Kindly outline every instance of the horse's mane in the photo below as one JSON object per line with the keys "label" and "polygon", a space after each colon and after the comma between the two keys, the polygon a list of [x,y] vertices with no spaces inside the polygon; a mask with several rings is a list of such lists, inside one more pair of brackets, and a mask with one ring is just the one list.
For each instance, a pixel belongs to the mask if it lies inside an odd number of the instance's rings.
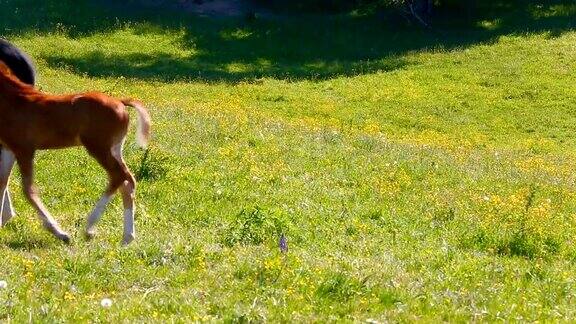
{"label": "horse's mane", "polygon": [[20,80],[4,62],[0,60],[0,91],[4,92],[5,91],[14,94],[18,95],[35,94],[39,92],[32,86],[25,83]]}

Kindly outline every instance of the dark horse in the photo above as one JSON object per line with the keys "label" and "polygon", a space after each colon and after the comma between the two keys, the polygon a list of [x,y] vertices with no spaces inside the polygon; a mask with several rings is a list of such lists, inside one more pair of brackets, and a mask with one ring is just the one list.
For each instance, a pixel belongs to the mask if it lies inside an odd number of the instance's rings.
{"label": "dark horse", "polygon": [[[34,66],[30,57],[14,45],[4,39],[0,38],[0,62],[3,62],[19,80],[34,87],[36,79],[36,75]],[[0,209],[2,212],[0,215],[0,227],[11,218],[14,214],[10,196],[7,189],[4,194],[0,196]],[[3,152],[2,145],[0,145],[0,160]]]}
{"label": "dark horse", "polygon": [[23,82],[30,85],[35,86],[36,75],[34,66],[29,56],[12,44],[4,39],[0,38],[0,61],[2,61],[11,69],[13,74]]}

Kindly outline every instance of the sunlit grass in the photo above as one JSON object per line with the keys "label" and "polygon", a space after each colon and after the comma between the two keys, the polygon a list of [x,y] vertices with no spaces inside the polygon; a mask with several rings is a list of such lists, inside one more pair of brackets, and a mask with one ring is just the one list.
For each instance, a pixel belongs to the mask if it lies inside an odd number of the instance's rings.
{"label": "sunlit grass", "polygon": [[[0,289],[0,321],[133,321],[137,322],[206,321],[378,321],[569,320],[574,317],[573,290],[576,220],[576,191],[573,172],[576,163],[575,108],[576,33],[568,30],[551,38],[549,31],[501,35],[491,40],[449,48],[435,47],[366,59],[330,59],[273,61],[274,55],[251,60],[248,54],[229,60],[196,44],[194,31],[145,23],[120,24],[114,28],[78,36],[68,30],[11,32],[9,38],[36,58],[41,89],[54,93],[99,90],[123,97],[134,96],[145,102],[154,119],[151,149],[146,153],[135,147],[132,131],[125,149],[126,160],[139,179],[137,194],[137,239],[129,248],[120,248],[122,207],[118,198],[107,209],[94,242],[85,242],[81,236],[85,218],[106,185],[105,173],[81,149],[41,152],[36,159],[36,179],[47,207],[74,237],[73,246],[64,246],[47,234],[20,193],[17,172],[10,183],[18,216],[0,232],[0,277],[8,286]],[[223,37],[245,42],[255,37],[238,22],[222,21]],[[302,62],[314,69],[336,71],[321,78],[300,72]],[[220,78],[204,79],[197,74],[220,68]],[[288,253],[282,253],[277,245],[282,233],[287,237]],[[399,32],[398,39],[411,36],[414,31]],[[112,307],[102,307],[102,299],[111,299]],[[352,71],[357,65],[379,68]]]}

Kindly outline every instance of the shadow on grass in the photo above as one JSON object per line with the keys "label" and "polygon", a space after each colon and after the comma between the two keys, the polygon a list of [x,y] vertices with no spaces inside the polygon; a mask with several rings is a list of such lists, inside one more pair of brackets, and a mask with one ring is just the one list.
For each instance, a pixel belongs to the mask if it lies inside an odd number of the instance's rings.
{"label": "shadow on grass", "polygon": [[45,249],[56,245],[57,241],[50,241],[46,239],[43,240],[30,237],[25,239],[12,239],[5,242],[5,247],[15,250],[27,251],[31,251],[35,249]]}
{"label": "shadow on grass", "polygon": [[572,1],[494,1],[477,9],[474,19],[461,18],[460,12],[447,10],[438,12],[432,31],[422,29],[417,26],[406,26],[404,21],[394,14],[319,16],[289,16],[258,19],[251,21],[241,18],[232,19],[204,18],[176,12],[158,13],[157,9],[138,8],[132,1],[121,4],[111,4],[94,1],[52,1],[8,0],[0,3],[0,33],[7,35],[20,34],[29,31],[48,32],[59,31],[73,38],[114,30],[129,25],[138,32],[145,34],[150,26],[155,30],[178,33],[177,45],[194,53],[186,57],[163,54],[117,54],[100,51],[91,51],[82,56],[71,56],[66,53],[41,57],[52,67],[66,67],[78,73],[96,77],[121,76],[138,79],[164,81],[193,80],[234,83],[267,77],[294,80],[314,80],[400,69],[411,63],[402,57],[411,52],[429,49],[453,49],[496,40],[502,35],[546,32],[551,38],[576,28],[576,4]]}
{"label": "shadow on grass", "polygon": [[[0,242],[0,246],[4,246],[9,249],[25,251],[31,251],[35,249],[45,249],[53,247],[61,243],[53,238],[43,235],[39,237],[37,234],[25,234],[28,230],[22,222],[14,221],[6,223],[5,227],[0,228],[0,232],[4,232],[4,234],[0,234],[4,237]],[[12,234],[5,235],[10,232]]]}

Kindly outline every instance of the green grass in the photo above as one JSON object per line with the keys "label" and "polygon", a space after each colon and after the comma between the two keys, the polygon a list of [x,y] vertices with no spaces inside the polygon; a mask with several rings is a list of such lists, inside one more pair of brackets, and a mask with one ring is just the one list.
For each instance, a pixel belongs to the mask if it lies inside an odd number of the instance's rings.
{"label": "green grass", "polygon": [[[393,28],[376,16],[286,17],[276,20],[206,19],[178,14],[160,15],[146,10],[110,12],[86,3],[11,1],[0,2],[0,32],[32,55],[39,68],[39,88],[54,93],[100,90],[119,96],[136,96],[148,106],[154,121],[152,147],[146,156],[134,146],[133,131],[125,150],[126,160],[140,179],[137,192],[137,240],[127,248],[120,248],[122,203],[116,197],[101,221],[97,238],[88,243],[81,238],[86,217],[106,184],[105,173],[80,149],[41,152],[36,158],[36,180],[45,203],[65,229],[73,233],[74,243],[66,247],[46,233],[20,192],[17,172],[10,183],[18,215],[0,233],[0,280],[7,280],[8,288],[0,290],[0,321],[190,322],[196,321],[421,321],[570,320],[574,318],[576,206],[575,168],[576,162],[576,57],[575,6],[561,3],[486,10],[474,22],[438,22],[434,32],[407,27]],[[290,250],[281,254],[277,242],[285,232]],[[99,306],[103,297],[114,300],[111,309]],[[35,4],[43,10],[28,11]]]}

